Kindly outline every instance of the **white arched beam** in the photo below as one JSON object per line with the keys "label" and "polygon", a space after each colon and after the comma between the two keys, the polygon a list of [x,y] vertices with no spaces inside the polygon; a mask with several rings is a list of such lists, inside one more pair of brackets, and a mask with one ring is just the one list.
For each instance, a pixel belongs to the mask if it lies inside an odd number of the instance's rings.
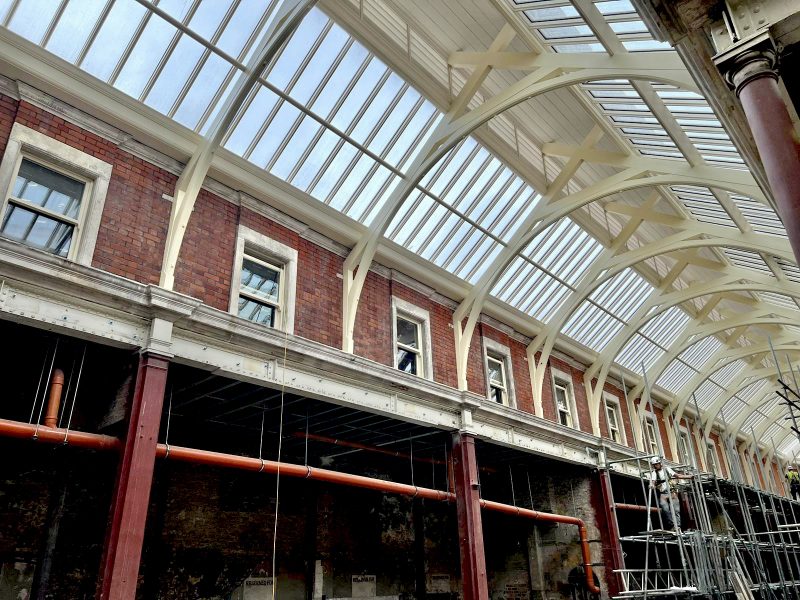
{"label": "white arched beam", "polygon": [[[541,350],[536,366],[534,393],[541,392],[546,365],[558,335],[572,314],[598,287],[623,270],[649,258],[678,250],[714,246],[740,247],[750,249],[764,250],[760,242],[752,234],[738,234],[729,230],[720,233],[725,237],[702,237],[697,239],[693,226],[691,231],[683,231],[664,238],[655,243],[616,256],[610,252],[598,258],[585,275],[577,289],[561,307],[530,345],[528,349],[530,362],[534,352]],[[599,406],[591,406],[593,430],[599,431]],[[764,240],[767,244],[774,251],[773,241]],[[782,249],[781,254],[788,257],[787,249]],[[642,390],[638,389],[634,397]]]}
{"label": "white arched beam", "polygon": [[[753,360],[771,351],[769,344],[765,343],[748,346],[722,346],[707,360],[703,368],[675,394],[680,400],[674,411],[676,417],[680,419],[686,407],[692,402],[692,397],[705,381],[718,371],[737,361],[753,357]],[[793,335],[786,334],[773,339],[773,346],[776,352],[800,352],[799,339]],[[710,366],[713,370],[708,370],[705,366]]]}
{"label": "white arched beam", "polygon": [[284,0],[280,5],[263,38],[245,69],[237,78],[231,92],[179,177],[173,199],[159,285],[170,290],[174,285],[175,270],[186,228],[200,190],[215,154],[246,97],[256,84],[267,64],[277,53],[283,44],[297,27],[316,0]]}
{"label": "white arched beam", "polygon": [[[725,406],[729,402],[744,389],[762,380],[773,380],[775,376],[775,369],[762,368],[751,371],[747,369],[730,385],[725,393],[715,401],[713,406],[706,411],[703,418],[703,428],[709,431]],[[754,400],[745,402],[750,409],[744,407],[738,415],[726,425],[726,431],[731,434],[736,434],[746,420],[764,400],[765,395],[771,394],[770,390],[765,390]],[[743,431],[746,435],[748,432]]]}
{"label": "white arched beam", "polygon": [[[562,218],[581,207],[611,195],[641,188],[675,185],[711,185],[702,178],[682,175],[652,175],[633,169],[629,169],[568,196],[547,203],[539,203],[526,219],[509,242],[498,254],[454,314],[454,328],[460,328],[465,317],[467,321],[462,330],[455,333],[459,344],[456,351],[462,355],[460,365],[465,365],[473,332],[484,303],[496,281],[520,251],[538,235]],[[785,240],[757,234],[738,234],[728,228],[701,223],[687,219],[676,217],[670,221],[672,227],[682,227],[684,234],[721,235],[731,239],[736,246],[744,238],[761,240],[768,252],[776,253],[780,256],[787,256],[792,252]],[[616,253],[644,219],[639,219],[634,223],[626,226],[615,239],[611,255],[608,250],[603,254],[607,258]],[[750,187],[737,184],[714,182],[716,186],[747,195],[755,193]],[[541,386],[534,386],[534,403],[536,414],[541,415],[540,394]],[[528,354],[529,362],[545,338],[540,334]],[[588,272],[584,277],[584,281],[590,281],[592,277]],[[657,248],[665,244],[662,240],[652,246]],[[601,270],[593,266],[594,275]],[[551,330],[544,328],[545,336]],[[647,204],[653,204],[652,198]],[[694,247],[690,243],[686,248]]]}
{"label": "white arched beam", "polygon": [[[579,68],[565,72],[560,68],[542,66],[474,109],[460,116],[449,114],[442,120],[419,153],[401,181],[381,208],[365,234],[351,251],[345,261],[343,279],[343,350],[353,352],[353,330],[360,297],[368,271],[376,252],[379,241],[402,204],[429,170],[459,142],[491,119],[523,102],[555,90],[589,81],[618,78],[653,81],[692,90],[695,86],[686,75],[675,72],[654,72],[646,68],[636,69],[613,67],[613,60],[606,69],[589,69]],[[761,194],[755,187],[734,185],[738,192],[746,195]],[[694,182],[687,185],[712,185]],[[694,179],[683,177],[684,181]]]}
{"label": "white arched beam", "polygon": [[[742,408],[742,411],[728,424],[727,428],[728,434],[735,435],[739,431],[748,436],[752,436],[754,431],[745,431],[742,426],[752,414],[756,412],[765,404],[775,399],[775,390],[767,384],[767,389],[763,390],[757,397],[747,403],[747,407]],[[776,382],[775,371],[771,371],[771,375],[765,375],[753,380],[752,382],[764,380],[768,382]],[[716,415],[708,415],[708,420],[711,422],[706,424],[707,427],[713,424]],[[756,442],[757,438],[753,437],[753,441]]]}
{"label": "white arched beam", "polygon": [[[595,361],[584,374],[584,379],[589,395],[596,398],[601,393],[616,357],[639,330],[652,320],[672,308],[693,299],[708,295],[712,296],[695,317],[694,322],[706,316],[720,300],[727,299],[745,303],[746,297],[731,296],[732,293],[766,291],[787,295],[800,299],[800,285],[793,285],[790,293],[772,278],[758,275],[757,279],[763,279],[762,284],[744,281],[740,278],[751,274],[737,272],[737,275],[726,275],[703,284],[695,284],[687,288],[667,293],[660,293],[665,284],[671,283],[669,275],[662,284],[634,314],[629,321],[603,350]],[[683,410],[675,415],[680,419]],[[592,381],[596,376],[596,384],[592,385]]]}

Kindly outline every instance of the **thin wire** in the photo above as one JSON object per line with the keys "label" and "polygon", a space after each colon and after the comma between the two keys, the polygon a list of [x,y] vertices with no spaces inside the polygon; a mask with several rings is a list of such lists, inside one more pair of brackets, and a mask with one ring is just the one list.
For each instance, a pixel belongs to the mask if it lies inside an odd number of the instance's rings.
{"label": "thin wire", "polygon": [[85,358],[87,346],[84,344],[84,348],[76,382],[75,389],[73,395],[73,400],[71,405],[63,442],[67,443],[68,436],[74,409],[76,403],[77,395],[82,374]]}
{"label": "thin wire", "polygon": [[304,465],[308,467],[308,453],[309,419],[309,415],[308,408],[307,406],[306,423],[306,434],[305,438],[304,457]]}
{"label": "thin wire", "polygon": [[[47,386],[45,386],[45,390],[43,390],[43,394],[42,401],[37,419],[35,430],[33,436],[34,439],[36,439],[38,435],[38,431],[40,426],[42,413],[44,408],[46,395],[47,395]],[[49,371],[47,378],[47,382],[49,383],[51,379],[59,342],[60,340],[56,338],[53,354]],[[38,398],[38,391],[37,396]]]}
{"label": "thin wire", "polygon": [[415,486],[414,474],[413,455],[413,440],[414,439],[410,440],[410,459],[411,481],[411,486]]}
{"label": "thin wire", "polygon": [[29,424],[33,422],[33,417],[37,403],[40,389],[41,389],[42,382],[44,375],[45,370],[46,360],[49,354],[49,350],[46,350],[42,366],[42,370],[40,374],[39,380],[33,402],[31,412],[29,419]]}
{"label": "thin wire", "polygon": [[265,415],[265,406],[262,405],[262,413],[260,433],[259,444],[259,449],[258,456],[261,463],[259,470],[259,473],[263,471],[264,467],[264,463],[262,451],[263,451],[263,439],[264,435]]}
{"label": "thin wire", "polygon": [[165,441],[166,453],[165,458],[168,458],[170,451],[169,438],[171,419],[172,406],[173,398],[173,386],[170,386],[170,393],[169,398],[167,419],[165,437]]}
{"label": "thin wire", "polygon": [[516,500],[514,487],[513,476],[511,465],[509,465],[509,473],[511,489],[513,506],[516,508]]}
{"label": "thin wire", "polygon": [[[63,395],[63,398],[69,398],[70,391],[74,377],[75,373],[76,362],[73,358],[72,366],[70,371],[70,375],[67,384],[66,389]],[[66,402],[61,402],[60,413],[58,420],[58,427],[60,427],[63,422],[64,414],[66,410]]]}
{"label": "thin wire", "polygon": [[278,451],[276,477],[276,497],[273,536],[272,559],[272,573],[273,579],[272,596],[272,600],[275,600],[278,579],[276,569],[276,553],[280,491],[280,466],[282,447],[282,439],[284,412],[284,405],[286,368],[288,349],[288,330],[286,330],[284,340],[284,350],[281,387],[281,401],[279,422]]}

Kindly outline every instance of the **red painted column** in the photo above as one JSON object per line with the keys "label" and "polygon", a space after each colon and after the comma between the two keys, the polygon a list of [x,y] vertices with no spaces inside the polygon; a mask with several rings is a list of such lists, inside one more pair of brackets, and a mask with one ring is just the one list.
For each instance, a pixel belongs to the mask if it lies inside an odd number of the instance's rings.
{"label": "red painted column", "polygon": [[775,63],[775,54],[771,49],[748,51],[737,57],[728,69],[727,78],[734,85],[754,137],[779,213],[788,235],[796,260],[800,262],[800,146],[784,100],[779,91]]}
{"label": "red painted column", "polygon": [[620,576],[610,571],[625,568],[624,558],[620,542],[620,535],[612,486],[608,469],[600,469],[599,475],[601,498],[604,519],[607,526],[607,543],[603,543],[604,550],[608,550],[611,570],[609,570],[606,578],[609,586],[609,596],[616,596],[622,589]]}
{"label": "red painted column", "polygon": [[464,600],[488,600],[488,588],[484,548],[475,442],[474,436],[455,432],[453,436],[453,465],[456,499],[463,593]]}
{"label": "red painted column", "polygon": [[169,360],[150,354],[142,354],[139,361],[136,383],[130,409],[128,430],[122,453],[116,488],[114,492],[101,571],[101,578],[98,598],[102,600],[135,600],[144,533],[156,455],[156,448],[164,397]]}

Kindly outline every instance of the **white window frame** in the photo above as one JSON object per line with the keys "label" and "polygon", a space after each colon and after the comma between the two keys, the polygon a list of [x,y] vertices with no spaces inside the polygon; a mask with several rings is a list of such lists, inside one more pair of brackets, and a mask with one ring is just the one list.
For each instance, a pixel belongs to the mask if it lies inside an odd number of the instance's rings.
{"label": "white window frame", "polygon": [[[66,176],[85,183],[84,192],[78,217],[74,225],[72,241],[66,259],[87,266],[91,266],[107,193],[113,168],[111,164],[18,123],[14,123],[0,166],[0,188],[4,193],[0,206],[0,222],[5,218],[10,196],[23,158]],[[53,254],[20,241],[19,243],[40,251]]]}
{"label": "white window frame", "polygon": [[[609,433],[609,439],[623,445],[627,445],[627,438],[623,421],[621,407],[619,398],[607,392],[603,392],[604,407],[606,412],[606,420]],[[617,424],[617,429],[619,436],[619,440],[614,440],[611,433],[611,427],[608,418],[609,408],[611,408],[615,415]]]}
{"label": "white window frame", "polygon": [[655,441],[655,449],[651,447],[645,447],[647,454],[655,454],[664,458],[663,442],[662,441],[656,416],[650,412],[644,414],[643,425],[643,443],[646,444],[649,432],[647,428],[651,425],[655,440],[651,438],[651,443]]}
{"label": "white window frame", "polygon": [[490,359],[500,362],[503,368],[503,372],[505,379],[505,400],[502,404],[513,408],[517,408],[514,380],[510,348],[494,340],[484,337],[483,341],[484,367],[486,375],[486,395],[487,399],[491,400],[491,385],[488,374],[488,364]]}
{"label": "white window frame", "polygon": [[406,320],[414,322],[419,326],[420,338],[420,363],[417,376],[429,380],[433,380],[433,369],[429,311],[410,303],[398,297],[392,296],[392,357],[394,369],[398,369],[397,358],[397,320],[398,316]]}
{"label": "white window frame", "polygon": [[282,278],[280,285],[280,305],[277,312],[274,329],[293,334],[294,330],[298,253],[297,249],[290,247],[249,228],[240,225],[238,230],[236,248],[234,259],[230,295],[229,310],[232,314],[237,315],[241,284],[241,273],[244,257],[264,264],[273,269],[277,268],[281,270]]}
{"label": "white window frame", "polygon": [[[712,441],[709,441],[706,445],[706,453],[707,471],[720,477],[722,476],[722,472],[720,468],[716,444]],[[710,465],[709,462],[709,457],[710,459]]]}
{"label": "white window frame", "polygon": [[567,403],[569,411],[569,419],[570,423],[566,426],[576,429],[580,429],[580,425],[571,375],[565,372],[552,368],[551,370],[553,401],[556,413],[556,422],[561,424],[558,403],[556,397],[556,388],[560,387],[566,390]]}
{"label": "white window frame", "polygon": [[[678,441],[679,449],[683,453],[683,446],[686,445],[686,453],[688,453],[688,464],[693,467],[697,468],[698,465],[693,446],[690,432],[686,428],[681,426],[678,431]],[[682,461],[684,458],[682,455]]]}

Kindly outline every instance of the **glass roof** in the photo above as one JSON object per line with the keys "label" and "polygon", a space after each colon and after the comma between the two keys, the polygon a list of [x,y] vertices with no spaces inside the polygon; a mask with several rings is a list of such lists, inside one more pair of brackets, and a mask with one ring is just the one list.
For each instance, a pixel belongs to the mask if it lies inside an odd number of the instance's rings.
{"label": "glass roof", "polygon": [[[450,98],[470,74],[448,66],[449,51],[488,47],[471,39],[480,28],[463,26],[466,43],[447,49],[435,34],[435,18],[407,18],[412,6],[393,9],[384,3],[343,0],[393,46],[387,54],[375,51],[329,13],[313,7],[263,72],[238,111],[222,144],[227,150],[356,222],[369,226],[396,189],[425,144],[447,117],[447,105],[428,90],[435,84]],[[199,134],[206,132],[264,37],[281,0],[0,0],[0,21],[8,29]],[[470,285],[480,281],[529,215],[543,203],[542,195],[563,164],[543,155],[539,124],[520,108],[496,117],[453,147],[430,169],[400,206],[385,231],[384,237]],[[744,162],[703,96],[665,84],[611,79],[576,85],[570,92],[585,103],[583,111],[606,125],[629,155],[729,170],[745,170]],[[493,282],[492,297],[530,318],[535,327],[547,326],[584,285],[587,274],[612,240],[624,230],[625,219],[604,209],[604,200],[558,220],[524,244]],[[727,248],[697,254],[698,264],[662,289],[661,282],[678,260],[661,256],[623,270],[592,290],[566,320],[561,334],[601,354],[647,302],[672,289],[688,289],[700,279],[699,270],[712,261],[791,283],[800,283],[800,271],[795,264],[754,250]],[[530,36],[519,41],[540,52],[605,55],[650,52],[657,56],[671,52],[669,46],[654,39],[629,0],[603,0],[577,6],[566,0],[505,0],[508,14],[497,19],[516,18]],[[670,355],[677,340],[698,323],[693,317],[702,304],[688,302],[662,311],[629,337],[614,360],[617,365],[639,374],[666,356],[670,359],[655,384],[679,401],[689,381],[715,367],[708,359],[725,347],[751,343],[747,333],[732,341],[723,334],[704,338],[676,356]],[[701,186],[675,185],[661,188],[659,209],[709,225],[785,238],[783,226],[772,209],[751,198]],[[713,372],[694,393],[700,409],[708,409],[749,364],[737,361]],[[490,76],[468,104],[473,107],[526,74],[508,71]],[[584,165],[567,184],[567,194],[614,174],[613,167]],[[631,236],[624,250],[645,246],[671,234],[669,227],[650,222]],[[721,412],[728,423],[753,400],[756,383],[732,397]],[[788,295],[766,291],[747,295],[793,311],[798,304]],[[405,53],[414,66],[401,72],[380,58]],[[553,126],[567,129],[580,121],[552,113]],[[766,406],[745,422],[757,428],[773,407]],[[643,198],[633,193],[621,199],[636,207]],[[425,85],[403,73],[425,72]],[[709,312],[706,320],[722,319],[722,307]],[[430,11],[459,10],[443,3]]]}

